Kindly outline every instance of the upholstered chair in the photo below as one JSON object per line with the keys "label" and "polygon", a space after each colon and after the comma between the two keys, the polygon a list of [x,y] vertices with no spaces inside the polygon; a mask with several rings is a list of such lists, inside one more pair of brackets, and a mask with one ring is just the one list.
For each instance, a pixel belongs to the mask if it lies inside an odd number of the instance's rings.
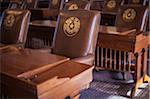
{"label": "upholstered chair", "polygon": [[2,46],[10,45],[14,45],[18,46],[18,45],[23,47],[26,41],[26,40],[28,29],[30,19],[30,15],[31,15],[30,11],[26,10],[16,9],[8,9],[4,11],[2,16],[1,29],[0,38],[1,38],[0,42]]}
{"label": "upholstered chair", "polygon": [[98,12],[94,11],[78,10],[74,10],[76,11],[61,11],[60,14],[58,21],[57,26],[54,37],[52,49],[52,53],[55,54],[65,56],[70,58],[75,61],[79,62],[93,65],[94,59],[94,54],[97,38],[98,33],[99,29],[98,30],[99,25],[98,21],[100,20],[100,15]]}

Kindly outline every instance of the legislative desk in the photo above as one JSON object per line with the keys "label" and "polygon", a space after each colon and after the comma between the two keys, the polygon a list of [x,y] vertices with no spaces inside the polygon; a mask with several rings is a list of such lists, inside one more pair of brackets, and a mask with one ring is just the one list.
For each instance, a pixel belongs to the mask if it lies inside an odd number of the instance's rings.
{"label": "legislative desk", "polygon": [[135,30],[137,29],[130,29],[122,27],[100,26],[99,37],[98,45],[104,48],[111,48],[119,50],[128,51],[134,52],[135,53],[141,51],[142,48],[146,48],[147,46],[148,41],[147,37],[142,34],[142,32],[138,31]]}
{"label": "legislative desk", "polygon": [[143,32],[139,31],[136,31],[136,29],[132,29],[120,27],[114,27],[104,26],[100,26],[99,30],[99,34],[97,46],[96,51],[96,69],[105,70],[115,71],[119,71],[123,73],[128,72],[132,74],[133,74],[133,78],[135,82],[135,85],[132,91],[131,96],[131,97],[135,95],[135,92],[136,90],[142,83],[147,81],[150,82],[150,77],[147,76],[147,54],[148,40],[147,36],[145,36]]}
{"label": "legislative desk", "polygon": [[41,99],[64,99],[67,97],[73,97],[78,94],[81,89],[85,89],[87,86],[92,80],[92,71],[93,67],[88,65],[77,63],[72,61],[68,58],[56,55],[42,53],[34,50],[28,49],[19,49],[12,47],[5,47],[1,48],[0,47],[1,67],[1,72],[0,70],[1,76],[1,82],[3,95],[7,96],[10,98],[20,98]]}

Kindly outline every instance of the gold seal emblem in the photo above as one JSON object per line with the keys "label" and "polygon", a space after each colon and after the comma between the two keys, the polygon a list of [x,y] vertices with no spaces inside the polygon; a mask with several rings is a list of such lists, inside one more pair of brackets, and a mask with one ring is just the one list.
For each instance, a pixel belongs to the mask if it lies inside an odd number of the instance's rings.
{"label": "gold seal emblem", "polygon": [[116,0],[109,0],[107,4],[107,7],[111,9],[115,8],[116,6]]}
{"label": "gold seal emblem", "polygon": [[76,17],[71,17],[69,18],[64,22],[63,29],[66,36],[73,37],[74,36],[79,32],[80,28],[80,20]]}
{"label": "gold seal emblem", "polygon": [[140,0],[132,0],[133,3],[140,3]]}
{"label": "gold seal emblem", "polygon": [[68,9],[69,10],[77,10],[78,9],[78,5],[76,4],[71,4]]}
{"label": "gold seal emblem", "polygon": [[52,5],[57,5],[58,1],[59,0],[52,0]]}
{"label": "gold seal emblem", "polygon": [[136,13],[135,9],[129,8],[130,9],[126,9],[123,14],[123,20],[126,22],[131,22],[135,19],[136,15]]}
{"label": "gold seal emblem", "polygon": [[7,15],[4,21],[5,26],[8,27],[12,27],[15,21],[15,16],[13,15]]}

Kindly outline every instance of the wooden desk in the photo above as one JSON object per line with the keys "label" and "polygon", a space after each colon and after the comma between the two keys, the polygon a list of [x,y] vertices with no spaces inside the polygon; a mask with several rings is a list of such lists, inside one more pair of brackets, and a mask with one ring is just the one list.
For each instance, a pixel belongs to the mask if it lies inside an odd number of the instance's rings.
{"label": "wooden desk", "polygon": [[[2,86],[2,94],[6,95],[10,98],[21,98],[42,99],[64,99],[68,96],[73,97],[78,94],[80,90],[85,88],[85,86],[89,84],[92,80],[92,71],[93,67],[91,66],[78,63],[71,61],[66,58],[60,56],[49,54],[39,53],[41,52],[26,49],[24,50],[12,50],[8,52],[3,52],[1,55],[2,59],[1,68],[0,74],[1,72],[1,82],[0,82]],[[58,63],[59,60],[59,65]]]}
{"label": "wooden desk", "polygon": [[[96,69],[104,70],[117,71],[124,73],[127,72],[133,74],[133,78],[135,82],[135,86],[132,91],[131,96],[135,96],[135,92],[139,86],[141,84],[146,81],[150,82],[150,78],[147,75],[147,54],[148,40],[147,36],[145,36],[143,32],[137,31],[135,30],[137,29],[132,29],[120,27],[114,27],[100,26],[99,30],[99,34],[97,46],[96,51],[96,60],[95,65],[96,63]],[[125,80],[125,77],[124,78]]]}
{"label": "wooden desk", "polygon": [[110,48],[118,50],[133,52],[136,52],[134,53],[141,51],[141,49],[146,47],[146,45],[143,45],[148,43],[147,37],[142,34],[141,32],[137,31],[135,30],[137,29],[132,29],[120,27],[114,27],[104,26],[100,26],[99,32],[98,45],[99,46],[103,47],[104,48]]}
{"label": "wooden desk", "polygon": [[[2,67],[1,68],[2,72],[6,73],[6,72],[12,75],[14,75],[20,77],[27,78],[33,75],[36,75],[38,73],[43,72],[48,69],[52,67],[65,61],[68,61],[69,59],[64,57],[52,54],[47,54],[39,52],[34,50],[28,49],[18,49],[6,48],[1,50],[5,51],[3,50],[8,49],[6,50],[11,49],[10,52],[4,53],[2,51],[1,58],[1,63]],[[17,74],[13,74],[12,68],[13,70],[17,70],[20,72],[14,72]]]}

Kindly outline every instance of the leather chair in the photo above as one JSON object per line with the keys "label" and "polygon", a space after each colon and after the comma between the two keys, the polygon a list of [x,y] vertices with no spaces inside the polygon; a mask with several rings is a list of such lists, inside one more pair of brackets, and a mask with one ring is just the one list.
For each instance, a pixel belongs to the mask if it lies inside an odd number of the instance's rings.
{"label": "leather chair", "polygon": [[26,40],[28,29],[29,22],[31,13],[29,13],[31,12],[27,10],[15,9],[7,9],[9,10],[5,10],[2,16],[1,30],[0,37],[1,38],[0,42],[3,46],[8,45],[22,46],[23,47],[26,41]]}
{"label": "leather chair", "polygon": [[91,5],[89,1],[77,0],[73,0],[68,2],[65,4],[64,10],[75,10],[82,9],[89,10],[90,9],[90,5]]}
{"label": "leather chair", "polygon": [[82,63],[89,64],[93,65],[94,57],[94,53],[97,39],[98,31],[99,24],[97,23],[100,19],[100,15],[98,12],[94,11],[78,10],[79,11],[73,10],[75,11],[61,11],[60,14],[58,21],[57,28],[56,28],[54,37],[52,49],[52,53],[55,54],[65,56],[70,58],[75,61]]}
{"label": "leather chair", "polygon": [[[119,27],[124,27],[133,29],[133,28],[137,30],[138,31],[144,31],[144,32],[146,31],[146,27],[148,19],[148,10],[146,6],[138,5],[124,5],[123,7],[122,5],[118,11],[118,14],[116,20],[116,26]],[[124,14],[124,17],[123,14],[125,10],[126,12],[124,13],[130,14],[130,12],[132,13],[133,11],[133,18],[135,15],[135,19],[130,21],[130,20],[125,19],[126,16],[128,19],[128,16]],[[135,11],[134,11],[131,9],[135,9]],[[127,10],[128,9],[130,10]]]}
{"label": "leather chair", "polygon": [[125,0],[123,0],[105,0],[104,2],[104,6],[102,10],[102,19],[100,23],[100,25],[113,26],[115,25],[116,16],[118,9],[120,6],[120,4],[121,6],[124,1]]}

